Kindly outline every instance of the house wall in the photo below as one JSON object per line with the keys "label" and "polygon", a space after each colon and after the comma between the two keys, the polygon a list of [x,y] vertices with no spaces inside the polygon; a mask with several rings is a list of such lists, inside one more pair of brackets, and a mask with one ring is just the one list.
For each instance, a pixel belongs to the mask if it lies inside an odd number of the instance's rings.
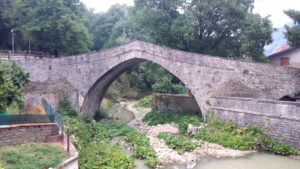
{"label": "house wall", "polygon": [[276,56],[275,58],[270,59],[270,63],[273,64],[280,65],[281,63],[281,58],[284,57],[288,57],[289,59],[289,66],[293,67],[300,68],[300,48],[295,50],[294,50],[288,53],[284,54],[280,56]]}

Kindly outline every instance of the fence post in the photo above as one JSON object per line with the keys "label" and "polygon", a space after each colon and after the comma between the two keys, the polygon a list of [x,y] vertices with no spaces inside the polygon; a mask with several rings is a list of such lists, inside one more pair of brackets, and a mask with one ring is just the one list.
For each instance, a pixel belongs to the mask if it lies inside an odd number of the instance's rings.
{"label": "fence post", "polygon": [[70,153],[70,137],[69,128],[67,128],[67,152]]}

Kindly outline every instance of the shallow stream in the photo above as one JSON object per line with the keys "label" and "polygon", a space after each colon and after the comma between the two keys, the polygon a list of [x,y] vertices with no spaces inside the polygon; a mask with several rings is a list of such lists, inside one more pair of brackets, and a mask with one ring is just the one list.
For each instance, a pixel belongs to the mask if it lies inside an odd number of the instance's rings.
{"label": "shallow stream", "polygon": [[[300,160],[289,157],[286,157],[274,155],[260,153],[257,153],[243,157],[232,159],[234,158],[226,158],[216,159],[210,158],[204,159],[196,163],[193,169],[300,169]],[[163,168],[166,169],[188,169],[188,167],[179,166],[175,164]]]}

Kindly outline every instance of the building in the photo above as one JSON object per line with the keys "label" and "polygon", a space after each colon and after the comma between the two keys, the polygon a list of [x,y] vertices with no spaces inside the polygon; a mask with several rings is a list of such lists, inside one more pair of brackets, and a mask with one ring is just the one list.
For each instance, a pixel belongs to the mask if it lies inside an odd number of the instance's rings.
{"label": "building", "polygon": [[273,64],[284,66],[294,67],[296,68],[300,68],[300,48],[294,48],[287,44],[281,44],[274,50],[273,54],[269,56],[270,63]]}

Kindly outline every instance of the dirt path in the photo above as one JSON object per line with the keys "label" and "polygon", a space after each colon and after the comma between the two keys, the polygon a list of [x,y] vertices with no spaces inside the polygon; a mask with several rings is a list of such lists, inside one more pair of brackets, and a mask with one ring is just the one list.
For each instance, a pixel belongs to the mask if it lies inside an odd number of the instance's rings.
{"label": "dirt path", "polygon": [[137,102],[135,101],[130,101],[122,104],[127,107],[127,109],[133,112],[136,118],[127,124],[137,129],[146,134],[150,141],[150,145],[154,148],[160,161],[161,161],[163,166],[160,166],[160,168],[166,165],[175,163],[192,168],[196,165],[196,161],[201,159],[207,156],[211,156],[216,158],[227,157],[232,157],[232,158],[244,156],[248,154],[255,152],[253,151],[245,151],[235,150],[228,148],[215,144],[207,142],[193,140],[191,141],[197,142],[202,145],[196,148],[193,152],[186,152],[182,154],[178,154],[176,150],[171,149],[163,142],[165,141],[156,137],[160,132],[164,132],[168,133],[177,134],[180,132],[179,131],[175,124],[169,124],[154,126],[149,126],[140,120],[152,109],[148,108],[141,108],[137,109],[132,106]]}

